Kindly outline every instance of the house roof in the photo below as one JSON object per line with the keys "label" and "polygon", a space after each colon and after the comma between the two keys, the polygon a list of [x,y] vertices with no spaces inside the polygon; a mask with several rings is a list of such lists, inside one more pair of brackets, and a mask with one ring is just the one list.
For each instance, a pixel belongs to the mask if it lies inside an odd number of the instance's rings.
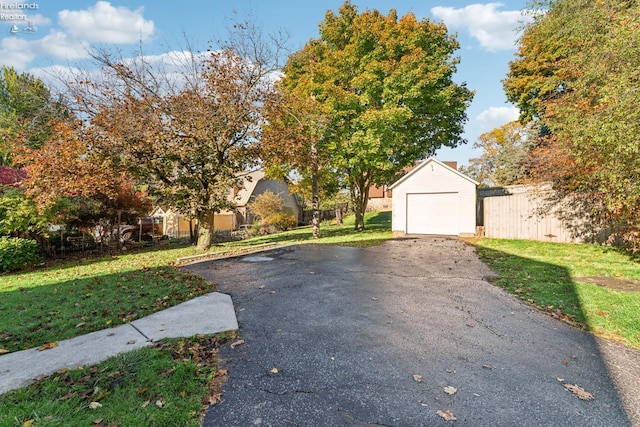
{"label": "house roof", "polygon": [[235,202],[236,206],[245,206],[249,202],[250,198],[254,191],[257,185],[260,180],[264,179],[266,173],[262,170],[258,170],[249,173],[243,176],[242,188],[239,189],[234,198],[231,200]]}
{"label": "house roof", "polygon": [[414,168],[389,187],[392,190],[399,185],[409,179],[420,170],[430,164],[435,163],[457,175],[462,178],[463,178],[476,185],[480,184],[471,178],[465,175],[453,168],[439,161],[433,157],[431,157],[426,160]]}

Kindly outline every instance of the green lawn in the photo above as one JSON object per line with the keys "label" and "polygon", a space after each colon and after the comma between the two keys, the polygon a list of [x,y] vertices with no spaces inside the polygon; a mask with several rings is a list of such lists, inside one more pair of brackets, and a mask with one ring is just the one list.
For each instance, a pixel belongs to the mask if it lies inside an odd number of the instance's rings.
{"label": "green lawn", "polygon": [[97,426],[101,427],[134,426],[176,426],[195,427],[200,425],[200,417],[206,406],[219,400],[220,388],[225,379],[226,372],[217,368],[217,355],[220,344],[233,335],[221,335],[212,337],[203,336],[159,341],[153,347],[134,350],[111,358],[97,365],[60,371],[45,379],[27,387],[6,393],[0,397],[0,426]]}
{"label": "green lawn", "polygon": [[583,327],[598,335],[619,341],[636,348],[640,348],[640,292],[610,289],[579,279],[586,277],[605,277],[640,281],[640,263],[629,256],[610,247],[587,244],[565,244],[510,240],[482,239],[476,243],[481,257],[499,276],[494,282],[511,293],[557,318]]}

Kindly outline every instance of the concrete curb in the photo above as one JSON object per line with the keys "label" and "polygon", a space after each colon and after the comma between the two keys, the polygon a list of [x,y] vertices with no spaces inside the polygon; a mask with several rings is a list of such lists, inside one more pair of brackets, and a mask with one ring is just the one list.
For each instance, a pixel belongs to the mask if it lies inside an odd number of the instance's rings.
{"label": "concrete curb", "polygon": [[0,356],[0,394],[29,385],[41,377],[50,375],[61,369],[97,364],[110,357],[136,349],[152,345],[155,341],[165,338],[187,337],[199,334],[213,334],[239,329],[232,301],[229,295],[215,292],[191,300],[126,324],[58,342],[58,346],[42,351],[34,348]]}
{"label": "concrete curb", "polygon": [[241,248],[224,251],[208,253],[177,258],[173,265],[178,266],[183,266],[204,261],[230,258],[237,257],[269,250],[301,245],[301,241],[296,243],[287,243],[283,244],[277,243],[268,243],[245,248]]}

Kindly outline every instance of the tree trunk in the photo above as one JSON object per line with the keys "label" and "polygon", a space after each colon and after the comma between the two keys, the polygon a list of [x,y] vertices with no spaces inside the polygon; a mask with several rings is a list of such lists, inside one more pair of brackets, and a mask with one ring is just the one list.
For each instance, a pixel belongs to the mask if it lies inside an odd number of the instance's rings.
{"label": "tree trunk", "polygon": [[364,216],[368,202],[369,183],[365,180],[363,181],[350,184],[351,188],[350,190],[355,216],[355,224],[354,226],[355,230],[365,230]]}
{"label": "tree trunk", "polygon": [[340,204],[336,207],[335,211],[336,217],[336,224],[339,225],[343,225],[343,206],[344,205]]}
{"label": "tree trunk", "polygon": [[312,186],[312,208],[313,212],[312,225],[312,234],[315,239],[320,238],[320,222],[319,199],[318,176],[317,156],[318,157],[316,145],[314,141],[311,146],[312,168],[311,172]]}
{"label": "tree trunk", "polygon": [[312,234],[315,239],[319,238],[320,236],[319,200],[318,189],[318,180],[317,173],[314,171],[312,174],[312,208],[313,212],[312,225]]}
{"label": "tree trunk", "polygon": [[210,211],[210,212],[199,213],[197,217],[198,219],[198,232],[197,249],[204,251],[208,250],[211,246],[213,242],[214,228],[214,217],[215,213]]}

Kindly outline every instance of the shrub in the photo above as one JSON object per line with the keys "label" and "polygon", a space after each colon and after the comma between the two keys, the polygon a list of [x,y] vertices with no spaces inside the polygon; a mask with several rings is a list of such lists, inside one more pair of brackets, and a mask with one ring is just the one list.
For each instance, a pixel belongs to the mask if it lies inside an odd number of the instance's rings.
{"label": "shrub", "polygon": [[296,218],[292,215],[288,215],[281,213],[277,213],[268,217],[268,222],[271,226],[280,231],[286,231],[296,226]]}
{"label": "shrub", "polygon": [[284,202],[282,197],[269,190],[267,190],[256,197],[248,206],[251,213],[263,220],[284,210]]}
{"label": "shrub", "polygon": [[0,272],[7,272],[21,269],[39,260],[38,247],[36,241],[18,238],[0,237]]}

